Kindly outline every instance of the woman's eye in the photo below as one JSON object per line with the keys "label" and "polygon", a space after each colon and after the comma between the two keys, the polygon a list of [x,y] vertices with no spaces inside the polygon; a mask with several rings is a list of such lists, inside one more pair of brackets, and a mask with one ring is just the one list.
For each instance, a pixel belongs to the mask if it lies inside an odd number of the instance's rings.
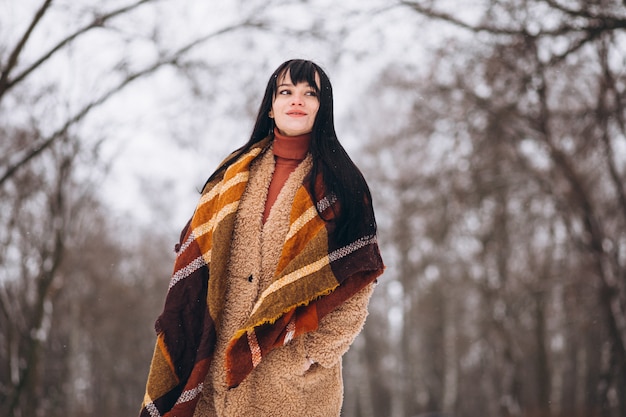
{"label": "woman's eye", "polygon": [[279,93],[281,95],[286,95],[290,94],[290,91],[288,90],[280,90]]}
{"label": "woman's eye", "polygon": [[316,97],[317,95],[318,94],[314,91],[308,91],[306,94],[306,95]]}

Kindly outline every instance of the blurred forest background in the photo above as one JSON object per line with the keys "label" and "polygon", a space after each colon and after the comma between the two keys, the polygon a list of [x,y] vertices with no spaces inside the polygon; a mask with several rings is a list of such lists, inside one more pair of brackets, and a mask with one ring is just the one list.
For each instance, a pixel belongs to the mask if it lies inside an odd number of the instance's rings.
{"label": "blurred forest background", "polygon": [[458,417],[626,417],[626,5],[620,0],[342,0],[234,0],[227,2],[152,0],[1,0],[0,5],[0,417],[137,415],[155,339],[153,324],[162,306],[173,261],[172,247],[197,198],[197,190],[223,155],[246,141],[267,77],[280,62],[291,57],[310,58],[325,66],[335,87],[338,133],[369,181],[374,195],[384,257],[388,267],[373,297],[367,325],[344,360],[345,417],[412,417],[436,412]]}

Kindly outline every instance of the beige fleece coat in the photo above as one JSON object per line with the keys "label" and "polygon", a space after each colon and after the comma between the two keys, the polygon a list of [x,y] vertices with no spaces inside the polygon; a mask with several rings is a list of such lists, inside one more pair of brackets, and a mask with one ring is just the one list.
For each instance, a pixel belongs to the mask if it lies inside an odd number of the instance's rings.
{"label": "beige fleece coat", "polygon": [[202,396],[196,408],[194,417],[331,417],[340,415],[343,396],[343,386],[341,370],[341,358],[363,326],[367,313],[367,305],[374,286],[368,286],[321,320],[318,330],[299,337],[284,346],[271,351],[238,387],[228,390],[226,386],[225,351],[230,339],[250,314],[258,297],[271,281],[289,225],[289,216],[294,195],[311,167],[311,156],[307,157],[290,176],[278,197],[264,225],[262,219],[268,188],[274,169],[274,156],[270,149],[251,166],[251,176],[237,213],[229,268],[228,285],[222,322],[218,324],[218,339],[213,361],[205,382]]}

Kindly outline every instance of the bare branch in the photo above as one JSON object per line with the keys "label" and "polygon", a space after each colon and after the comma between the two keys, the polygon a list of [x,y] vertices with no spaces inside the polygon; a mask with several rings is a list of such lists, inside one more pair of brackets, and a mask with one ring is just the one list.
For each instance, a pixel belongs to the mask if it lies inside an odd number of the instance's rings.
{"label": "bare branch", "polygon": [[570,45],[565,51],[560,54],[552,56],[548,64],[549,65],[553,65],[561,61],[566,58],[572,53],[578,50],[588,43],[595,40],[601,35],[602,31],[588,31],[586,35]]}
{"label": "bare branch", "polygon": [[588,10],[577,10],[568,7],[562,4],[555,0],[544,0],[550,7],[573,17],[582,17],[588,19],[611,19],[613,18],[607,15],[593,14]]}
{"label": "bare branch", "polygon": [[33,31],[36,26],[41,19],[52,2],[52,0],[45,0],[42,5],[36,13],[31,23],[9,56],[8,62],[5,67],[1,69],[0,80],[0,99],[7,88],[9,74],[17,64],[19,56]]}
{"label": "bare branch", "polygon": [[216,32],[211,33],[197,39],[183,46],[172,53],[155,62],[154,64],[139,71],[132,73],[127,76],[119,83],[94,100],[87,104],[73,116],[66,121],[62,126],[41,142],[35,145],[21,158],[7,168],[0,178],[0,187],[18,171],[21,167],[40,154],[66,133],[70,128],[80,121],[95,108],[101,105],[134,81],[149,75],[155,72],[161,68],[168,65],[176,65],[180,59],[192,49],[214,37],[245,27],[250,27],[263,28],[262,24],[249,21],[244,22],[224,28]]}
{"label": "bare branch", "polygon": [[[563,8],[562,12],[570,14],[574,14],[578,17],[586,17],[590,22],[584,26],[573,24],[563,24],[553,29],[548,30],[544,29],[532,35],[523,27],[514,28],[500,27],[489,25],[473,25],[462,20],[450,14],[432,9],[434,8],[423,6],[414,0],[401,0],[400,4],[410,7],[417,12],[426,16],[448,22],[454,25],[477,33],[482,32],[498,35],[517,36],[521,35],[525,36],[542,37],[560,36],[567,33],[576,32],[592,32],[596,38],[597,33],[626,28],[626,19],[621,19],[611,16],[601,16],[583,15],[578,12]],[[553,2],[546,2],[550,5],[555,7],[562,7]]]}
{"label": "bare branch", "polygon": [[463,21],[447,13],[437,11],[429,7],[425,7],[414,1],[408,0],[403,0],[399,3],[409,7],[417,12],[426,16],[445,21],[459,27],[475,32],[488,32],[494,34],[515,35],[519,34],[519,30],[515,29],[506,29],[489,26],[473,25]]}
{"label": "bare branch", "polygon": [[[622,214],[626,221],[626,192],[617,167],[615,163],[615,154],[609,133],[609,115],[619,114],[618,120],[620,120],[622,112],[609,112],[608,107],[608,96],[614,89],[615,82],[608,63],[608,49],[606,43],[602,42],[599,53],[600,57],[599,61],[602,67],[603,77],[600,87],[598,102],[598,109],[596,113],[599,119],[599,123],[602,129],[601,139],[604,146],[604,151],[608,166],[609,173],[618,197],[618,201],[621,208]],[[615,100],[619,109],[620,103],[619,98],[616,97]]]}
{"label": "bare branch", "polygon": [[5,93],[25,78],[41,65],[53,56],[57,52],[81,35],[93,29],[103,27],[105,23],[115,17],[128,12],[146,3],[155,0],[139,0],[137,2],[102,15],[96,15],[91,22],[64,38],[38,59],[13,78],[8,80],[9,70],[2,73],[3,80],[0,80],[0,101]]}

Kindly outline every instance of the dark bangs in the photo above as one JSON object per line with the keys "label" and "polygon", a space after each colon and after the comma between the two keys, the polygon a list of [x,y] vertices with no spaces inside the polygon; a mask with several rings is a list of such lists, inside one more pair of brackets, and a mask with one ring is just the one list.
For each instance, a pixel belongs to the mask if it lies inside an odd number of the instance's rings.
{"label": "dark bangs", "polygon": [[320,83],[321,81],[321,74],[319,74],[315,64],[310,61],[300,60],[293,60],[287,62],[285,67],[281,71],[278,78],[281,79],[288,71],[292,82],[295,85],[302,82],[308,83],[312,87],[313,87],[318,94],[320,89],[316,82],[316,74],[320,75]]}

